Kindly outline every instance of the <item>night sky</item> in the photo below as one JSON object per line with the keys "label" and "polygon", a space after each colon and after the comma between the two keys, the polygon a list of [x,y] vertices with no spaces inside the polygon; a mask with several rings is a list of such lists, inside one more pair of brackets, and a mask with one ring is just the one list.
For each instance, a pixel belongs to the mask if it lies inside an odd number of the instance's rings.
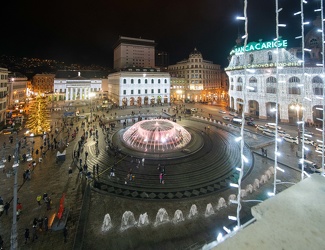
{"label": "night sky", "polygon": [[[2,3],[0,18],[1,24],[0,54],[11,55],[22,57],[36,57],[44,59],[54,59],[70,63],[97,64],[111,67],[113,63],[113,46],[119,36],[139,37],[154,40],[157,44],[156,49],[168,52],[170,56],[170,65],[188,57],[189,53],[196,47],[202,54],[204,59],[213,61],[223,67],[227,66],[227,57],[238,35],[244,34],[244,22],[236,20],[235,16],[243,16],[243,0],[137,0],[86,0],[57,0],[53,1],[25,0],[13,0]],[[248,0],[248,23],[249,41],[270,40],[275,37],[275,0]],[[280,28],[280,34],[283,38],[288,40],[289,47],[300,45],[293,37],[301,35],[300,16],[293,17],[293,13],[300,10],[300,0],[279,0],[279,7],[284,9],[280,13],[280,23],[286,23],[288,28]],[[305,21],[313,21],[316,16],[313,10],[320,7],[320,0],[309,0],[305,8]],[[313,26],[306,26],[306,31]]]}

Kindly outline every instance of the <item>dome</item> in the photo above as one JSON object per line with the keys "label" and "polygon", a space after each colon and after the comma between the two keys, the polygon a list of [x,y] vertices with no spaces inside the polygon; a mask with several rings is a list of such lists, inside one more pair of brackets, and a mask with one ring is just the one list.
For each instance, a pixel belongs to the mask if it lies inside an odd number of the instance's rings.
{"label": "dome", "polygon": [[200,53],[196,48],[193,49],[195,50],[190,53],[190,57],[202,57],[201,51]]}

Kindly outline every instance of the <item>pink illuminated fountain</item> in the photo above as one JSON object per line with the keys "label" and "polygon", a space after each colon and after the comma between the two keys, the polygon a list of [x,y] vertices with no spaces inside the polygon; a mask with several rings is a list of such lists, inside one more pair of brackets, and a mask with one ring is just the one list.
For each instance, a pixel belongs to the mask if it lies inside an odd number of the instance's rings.
{"label": "pink illuminated fountain", "polygon": [[171,151],[175,149],[180,149],[186,146],[191,140],[191,136],[189,132],[184,128],[176,123],[168,120],[160,119],[153,120],[147,120],[138,122],[129,128],[123,135],[123,140],[126,144],[134,149],[139,150],[146,152],[165,152]]}

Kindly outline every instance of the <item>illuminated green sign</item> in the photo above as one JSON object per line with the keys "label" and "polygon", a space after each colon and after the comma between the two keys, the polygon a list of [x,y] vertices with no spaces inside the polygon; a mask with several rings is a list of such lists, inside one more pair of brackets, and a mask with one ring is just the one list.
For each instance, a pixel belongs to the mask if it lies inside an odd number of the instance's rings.
{"label": "illuminated green sign", "polygon": [[[246,45],[246,49],[245,50],[246,52],[264,50],[269,49],[282,48],[286,48],[287,46],[287,40],[278,40],[276,41],[255,42],[252,42]],[[230,54],[239,54],[244,52],[244,46],[240,46],[242,47],[237,47],[232,50]]]}

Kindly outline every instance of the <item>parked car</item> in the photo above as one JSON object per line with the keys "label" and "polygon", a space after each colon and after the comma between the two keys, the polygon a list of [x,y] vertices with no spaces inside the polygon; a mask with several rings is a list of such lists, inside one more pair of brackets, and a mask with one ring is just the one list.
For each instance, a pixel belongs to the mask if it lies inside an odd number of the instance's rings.
{"label": "parked car", "polygon": [[266,130],[263,130],[263,134],[270,136],[275,136],[275,135],[274,131],[268,129],[264,129]]}
{"label": "parked car", "polygon": [[279,130],[277,131],[279,136],[281,137],[288,136],[286,137],[291,137],[291,135],[286,133],[286,132],[282,130]]}
{"label": "parked car", "polygon": [[[314,133],[305,129],[304,132],[305,135],[313,136],[314,134]],[[303,132],[301,129],[300,131],[301,135]]]}
{"label": "parked car", "polygon": [[229,120],[228,121],[230,120],[230,117],[226,116],[221,117],[225,120]]}
{"label": "parked car", "polygon": [[[315,144],[315,142],[311,140],[310,139],[305,137],[304,140],[304,142],[305,144],[314,146]],[[302,143],[303,139],[302,135],[300,138],[300,142]],[[298,141],[298,136],[296,137],[297,139]]]}
{"label": "parked car", "polygon": [[226,111],[222,110],[219,110],[219,113],[224,114],[226,114]]}
{"label": "parked car", "polygon": [[191,112],[194,113],[198,112],[198,109],[196,108],[191,108]]}
{"label": "parked car", "polygon": [[242,119],[237,118],[233,118],[232,120],[232,124],[233,123],[241,125],[242,123]]}
{"label": "parked car", "polygon": [[229,112],[229,115],[233,116],[237,116],[238,114],[234,112]]}
{"label": "parked car", "polygon": [[283,139],[284,140],[288,142],[298,144],[298,139],[293,137],[289,135],[290,136],[284,136]]}
{"label": "parked car", "polygon": [[283,129],[279,126],[276,126],[277,125],[274,123],[267,123],[266,122],[265,127],[267,127],[271,129],[276,129],[276,128],[277,127],[277,129],[282,130]]}
{"label": "parked car", "polygon": [[266,128],[266,127],[261,125],[257,125],[256,128],[257,130],[262,131],[268,128]]}
{"label": "parked car", "polygon": [[321,168],[317,166],[314,162],[308,160],[304,160],[303,163],[298,163],[299,170],[300,168],[301,170],[303,165],[304,167],[304,171],[306,171],[308,173],[319,173],[323,170]]}
{"label": "parked car", "polygon": [[255,119],[249,116],[245,116],[245,120],[248,121],[253,121]]}
{"label": "parked car", "polygon": [[256,124],[252,121],[248,121],[245,123],[249,126],[256,126]]}

